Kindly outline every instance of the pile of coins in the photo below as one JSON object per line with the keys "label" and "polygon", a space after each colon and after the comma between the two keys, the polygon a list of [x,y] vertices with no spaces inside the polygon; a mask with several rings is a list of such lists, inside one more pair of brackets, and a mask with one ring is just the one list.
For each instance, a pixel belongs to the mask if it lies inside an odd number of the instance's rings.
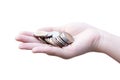
{"label": "pile of coins", "polygon": [[40,31],[38,31],[34,33],[34,37],[38,39],[40,41],[44,43],[49,44],[54,46],[63,47],[68,45],[72,43],[74,40],[73,38],[69,33],[65,32],[51,31],[53,32]]}

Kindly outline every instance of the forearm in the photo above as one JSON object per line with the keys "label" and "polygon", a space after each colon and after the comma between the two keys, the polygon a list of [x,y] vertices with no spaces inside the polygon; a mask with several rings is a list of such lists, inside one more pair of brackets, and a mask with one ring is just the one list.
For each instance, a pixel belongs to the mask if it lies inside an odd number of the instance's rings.
{"label": "forearm", "polygon": [[98,48],[99,51],[105,53],[110,56],[116,60],[120,63],[120,37],[113,35],[103,31],[101,35],[101,37],[99,41]]}

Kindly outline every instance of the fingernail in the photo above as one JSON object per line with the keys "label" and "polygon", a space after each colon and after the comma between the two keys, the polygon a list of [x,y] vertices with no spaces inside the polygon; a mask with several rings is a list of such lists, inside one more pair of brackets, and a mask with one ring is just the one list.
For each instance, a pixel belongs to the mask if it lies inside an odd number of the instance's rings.
{"label": "fingernail", "polygon": [[15,39],[18,40],[19,38],[19,36],[16,36]]}

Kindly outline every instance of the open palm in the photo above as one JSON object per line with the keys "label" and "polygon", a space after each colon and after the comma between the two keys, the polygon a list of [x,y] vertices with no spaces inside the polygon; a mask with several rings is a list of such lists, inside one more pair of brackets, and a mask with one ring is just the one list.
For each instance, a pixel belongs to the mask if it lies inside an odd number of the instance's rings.
{"label": "open palm", "polygon": [[20,44],[19,48],[21,49],[32,50],[32,52],[37,53],[45,53],[49,55],[52,55],[61,57],[66,59],[67,58],[72,58],[72,57],[80,55],[90,51],[94,50],[97,43],[96,41],[99,39],[99,32],[93,27],[87,24],[83,23],[78,23],[74,24],[69,24],[59,27],[48,27],[40,29],[38,30],[45,31],[64,31],[70,33],[74,38],[74,42],[71,44],[65,47],[61,48],[46,44],[41,43],[40,41],[35,38],[34,39],[33,32],[23,32],[19,34],[16,38],[17,41],[24,42]]}

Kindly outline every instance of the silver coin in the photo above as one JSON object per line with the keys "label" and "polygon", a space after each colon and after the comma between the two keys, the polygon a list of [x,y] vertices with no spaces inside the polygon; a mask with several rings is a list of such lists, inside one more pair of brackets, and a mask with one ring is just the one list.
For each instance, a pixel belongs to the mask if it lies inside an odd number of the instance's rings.
{"label": "silver coin", "polygon": [[49,38],[51,39],[49,40],[52,45],[57,46],[56,42],[54,42],[53,38]]}
{"label": "silver coin", "polygon": [[63,32],[60,36],[63,40],[65,42],[69,44],[71,44],[74,40],[72,36],[68,33],[67,32]]}
{"label": "silver coin", "polygon": [[56,39],[58,43],[59,46],[61,47],[65,46],[65,44],[61,42],[59,38],[57,37]]}
{"label": "silver coin", "polygon": [[48,44],[52,44],[50,42],[50,38],[47,38],[43,40]]}
{"label": "silver coin", "polygon": [[55,38],[56,37],[57,37],[62,33],[55,31],[51,31],[53,32],[48,32],[50,33],[46,36],[51,36]]}
{"label": "silver coin", "polygon": [[55,46],[63,47],[68,45],[74,41],[73,37],[68,33],[66,32],[62,32],[54,31],[50,32],[42,31],[38,31],[34,33],[34,37],[36,37],[40,42],[48,44]]}
{"label": "silver coin", "polygon": [[65,46],[69,45],[64,41],[63,40],[59,35],[56,39],[64,46]]}
{"label": "silver coin", "polygon": [[36,31],[35,33],[34,31],[34,36],[44,37],[48,35],[48,32],[44,31]]}
{"label": "silver coin", "polygon": [[43,43],[46,43],[45,40],[41,39],[43,38],[37,37],[38,40]]}
{"label": "silver coin", "polygon": [[52,38],[53,41],[56,46],[63,47],[64,45],[59,42],[56,38]]}
{"label": "silver coin", "polygon": [[46,38],[45,40],[47,44],[52,44],[50,45],[58,46],[53,42],[52,38]]}

